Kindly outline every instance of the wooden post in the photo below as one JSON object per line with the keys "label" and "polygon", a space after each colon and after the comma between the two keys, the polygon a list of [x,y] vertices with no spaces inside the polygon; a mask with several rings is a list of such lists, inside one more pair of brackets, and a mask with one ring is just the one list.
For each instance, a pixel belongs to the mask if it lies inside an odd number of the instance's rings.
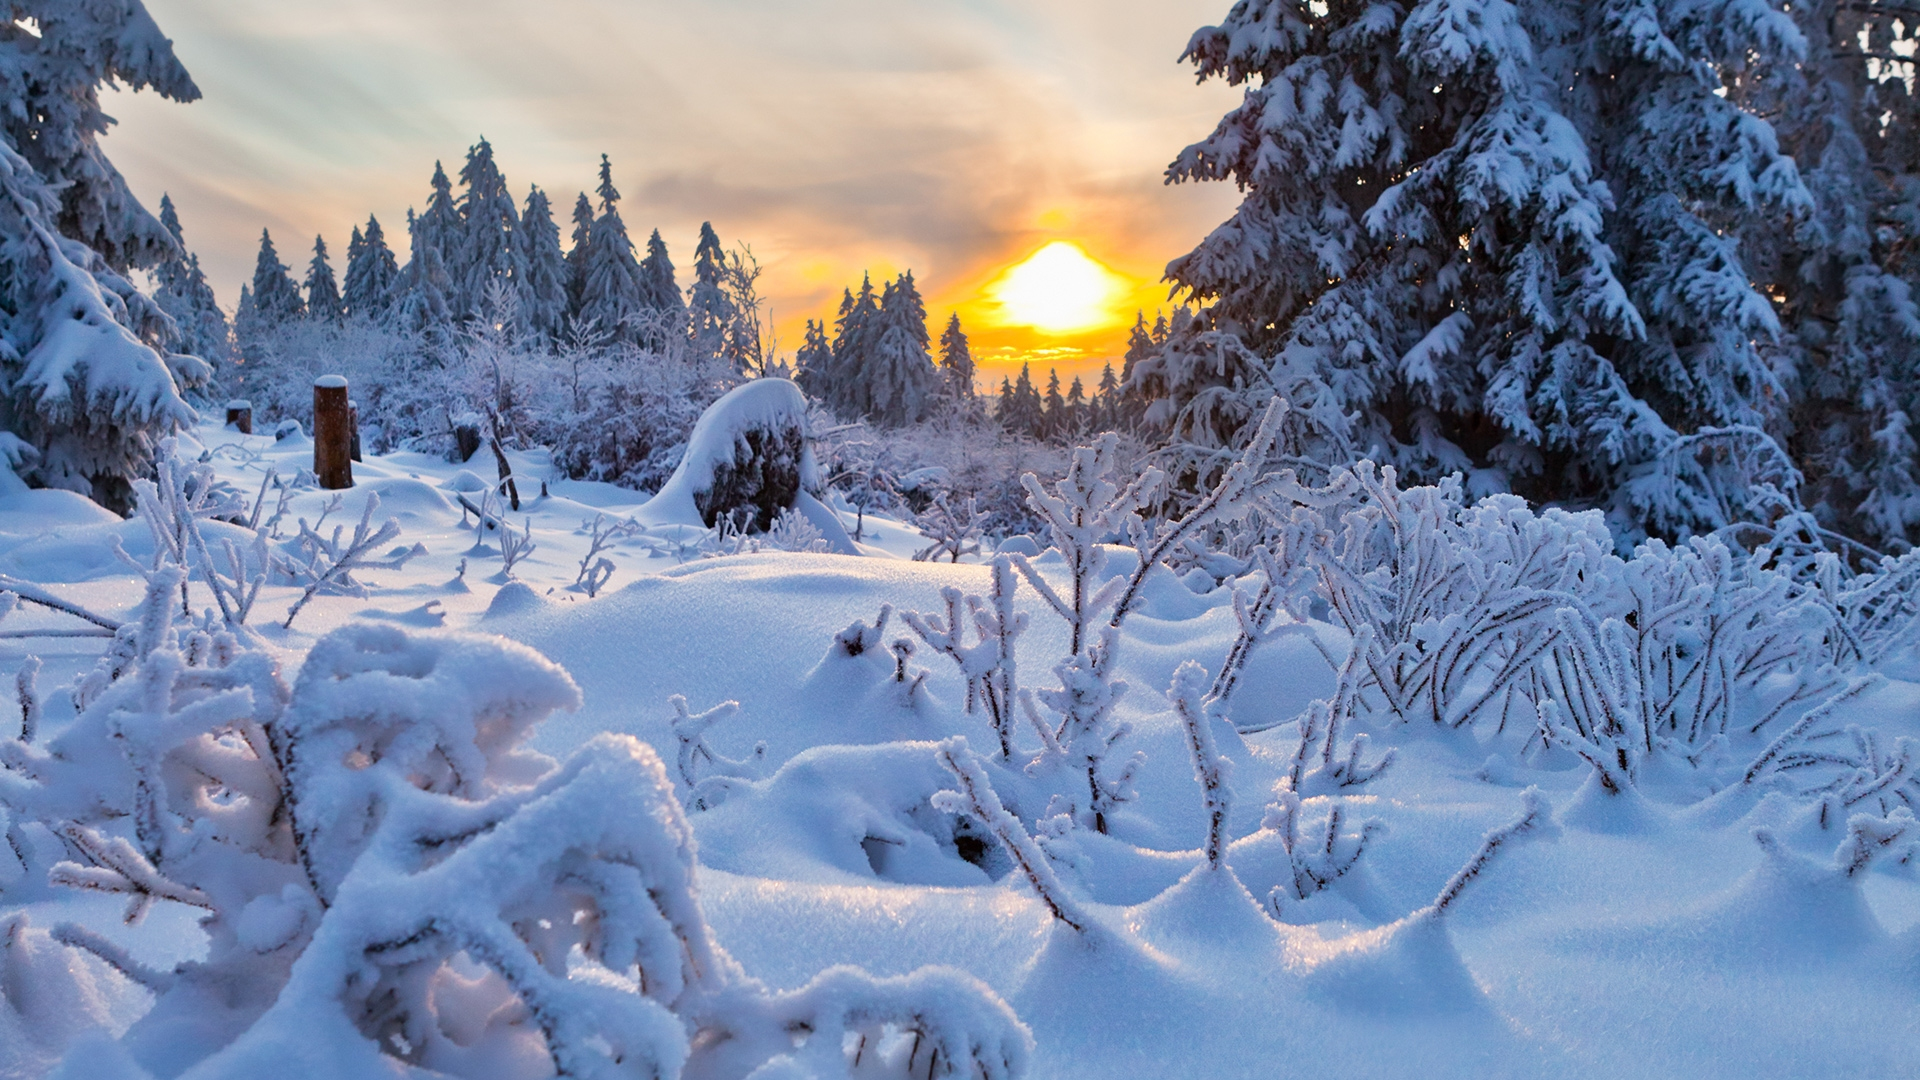
{"label": "wooden post", "polygon": [[357,462],[363,461],[357,402],[349,401],[349,413],[351,434],[350,445],[350,457],[352,461]]}
{"label": "wooden post", "polygon": [[252,409],[250,401],[243,399],[236,399],[228,402],[226,408],[226,422],[241,434],[246,435],[252,434]]}
{"label": "wooden post", "polygon": [[350,452],[352,439],[347,379],[337,375],[326,375],[316,379],[314,385],[314,472],[320,488],[331,490],[351,488],[353,483]]}

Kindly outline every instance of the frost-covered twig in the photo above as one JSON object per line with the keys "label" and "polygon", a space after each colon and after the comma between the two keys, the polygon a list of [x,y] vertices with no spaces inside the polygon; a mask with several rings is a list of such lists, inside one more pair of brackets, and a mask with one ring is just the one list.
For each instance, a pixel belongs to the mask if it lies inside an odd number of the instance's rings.
{"label": "frost-covered twig", "polygon": [[959,790],[936,792],[931,799],[934,807],[950,814],[968,814],[981,822],[1001,842],[1054,918],[1075,930],[1085,932],[1091,923],[1058,881],[1047,858],[1018,819],[1006,811],[985,770],[984,762],[969,748],[965,739],[957,736],[940,743],[935,752],[940,765],[955,776]]}
{"label": "frost-covered twig", "polygon": [[42,667],[39,657],[31,655],[25,658],[16,676],[16,693],[21,712],[21,730],[19,738],[20,743],[30,744],[34,742],[37,734],[41,712],[41,703],[36,679]]}
{"label": "frost-covered twig", "polygon": [[1479,876],[1502,848],[1550,824],[1550,808],[1537,789],[1529,786],[1521,795],[1524,810],[1521,817],[1510,824],[1489,832],[1472,858],[1448,880],[1426,911],[1436,918],[1444,916],[1468,884]]}
{"label": "frost-covered twig", "polygon": [[49,869],[49,883],[58,886],[132,895],[122,920],[130,924],[139,922],[156,899],[165,899],[208,910],[215,910],[215,904],[204,891],[184,886],[168,879],[127,840],[117,837],[108,837],[80,824],[69,821],[56,824],[52,830],[77,853],[89,861],[87,866],[67,860],[59,862]]}
{"label": "frost-covered twig", "polygon": [[500,539],[500,551],[503,561],[503,574],[507,577],[512,578],[515,565],[525,558],[537,548],[531,536],[531,521],[530,516],[525,519],[522,534],[515,536],[510,527],[503,529]]}
{"label": "frost-covered twig", "polygon": [[969,495],[962,509],[956,510],[949,505],[949,492],[936,494],[927,509],[915,515],[915,523],[931,544],[914,554],[914,561],[928,561],[940,554],[947,554],[951,563],[957,563],[959,556],[980,553],[980,538],[989,516],[978,511],[977,497]]}
{"label": "frost-covered twig", "polygon": [[1885,677],[1876,673],[1849,679],[1847,686],[1810,710],[1765,748],[1743,774],[1742,784],[1752,784],[1790,746],[1804,737],[1813,726],[1830,715],[1842,705],[1870,689],[1877,688],[1885,683]]}
{"label": "frost-covered twig", "polygon": [[[1396,760],[1395,750],[1389,749],[1376,763],[1366,764],[1362,760],[1371,740],[1364,733],[1357,734],[1347,743],[1344,761],[1335,758],[1342,728],[1353,716],[1365,674],[1364,658],[1371,646],[1373,627],[1363,625],[1354,637],[1348,656],[1338,669],[1334,697],[1312,702],[1299,718],[1299,741],[1287,780],[1292,790],[1305,793],[1314,779],[1336,790],[1364,786],[1386,772]],[[1308,763],[1316,755],[1320,761],[1318,769],[1308,770]]]}
{"label": "frost-covered twig", "polygon": [[1208,828],[1204,851],[1210,869],[1217,870],[1223,865],[1232,797],[1227,781],[1232,763],[1218,754],[1211,729],[1214,719],[1209,710],[1210,699],[1207,695],[1208,674],[1203,666],[1193,661],[1185,661],[1176,669],[1168,694],[1184,728],[1197,782],[1201,785],[1208,818]]}
{"label": "frost-covered twig", "polygon": [[978,638],[972,646],[965,644],[965,624],[961,612],[963,597],[959,589],[947,586],[940,591],[947,611],[942,617],[903,610],[902,617],[916,634],[934,650],[952,658],[967,681],[966,711],[970,714],[983,705],[999,742],[1002,760],[1011,758],[1015,703],[1020,697],[1015,660],[1015,642],[1028,626],[1028,613],[1013,610],[1017,579],[1010,558],[998,555],[991,565],[991,589],[988,597],[968,596],[963,598]]}
{"label": "frost-covered twig", "polygon": [[50,936],[62,944],[91,953],[136,984],[157,995],[170,990],[175,982],[175,974],[157,970],[139,962],[129,951],[92,930],[71,922],[60,922],[51,929]]}
{"label": "frost-covered twig", "polygon": [[289,609],[284,625],[288,629],[295,617],[322,590],[340,590],[351,594],[365,591],[352,578],[353,570],[373,567],[398,570],[409,559],[425,551],[418,543],[410,549],[395,549],[383,563],[370,560],[372,550],[399,535],[400,527],[396,520],[386,519],[376,530],[372,526],[372,516],[380,504],[378,492],[370,492],[361,518],[345,548],[341,546],[342,528],[336,527],[330,539],[324,538],[301,518],[300,543],[307,553],[307,561],[303,564],[283,559],[282,569],[297,580],[305,579],[307,583],[302,595]]}
{"label": "frost-covered twig", "polygon": [[[1280,433],[1280,425],[1289,408],[1287,400],[1277,396],[1270,400],[1256,430],[1240,455],[1227,470],[1213,490],[1180,519],[1151,533],[1142,524],[1132,524],[1133,542],[1139,557],[1139,561],[1115,604],[1109,624],[1118,629],[1138,602],[1142,585],[1153,567],[1195,530],[1236,513]],[[1157,485],[1159,470],[1149,470]]]}
{"label": "frost-covered twig", "polygon": [[4,574],[0,574],[0,590],[16,595],[19,600],[56,610],[79,618],[111,632],[120,629],[121,622],[98,614],[76,604],[58,597],[35,584]]}
{"label": "frost-covered twig", "polygon": [[678,743],[677,767],[683,790],[683,804],[692,809],[707,809],[700,792],[704,781],[698,774],[702,761],[707,765],[709,775],[704,779],[725,778],[752,779],[765,761],[766,743],[757,743],[750,759],[734,760],[718,754],[706,743],[705,734],[715,723],[738,712],[739,702],[731,700],[724,701],[698,714],[690,713],[684,695],[674,694],[667,700],[676,713],[670,722]]}
{"label": "frost-covered twig", "polygon": [[645,531],[640,523],[631,519],[616,519],[597,513],[592,520],[582,522],[581,528],[589,533],[590,547],[580,560],[575,585],[583,587],[590,597],[594,598],[610,577],[615,568],[611,561],[602,557],[601,553],[620,540],[636,536]]}

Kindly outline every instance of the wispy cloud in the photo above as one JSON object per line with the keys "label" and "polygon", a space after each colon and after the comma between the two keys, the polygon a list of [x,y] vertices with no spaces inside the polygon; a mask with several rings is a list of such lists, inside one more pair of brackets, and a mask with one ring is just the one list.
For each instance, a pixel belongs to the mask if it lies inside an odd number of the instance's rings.
{"label": "wispy cloud", "polygon": [[1159,170],[1182,145],[1205,134],[1237,95],[1218,86],[1198,87],[1175,59],[1191,31],[1224,15],[1227,0],[1058,0],[1045,4],[974,0],[556,0],[538,5],[490,0],[340,0],[324,5],[290,5],[281,0],[147,0],[207,97],[191,107],[124,95],[110,106],[122,122],[106,145],[145,199],[170,191],[226,302],[251,271],[259,228],[270,227],[287,262],[301,261],[316,232],[340,252],[348,229],[373,211],[397,234],[407,206],[420,204],[436,157],[453,170],[477,135],[486,134],[514,185],[540,184],[563,203],[591,183],[599,152],[611,154],[631,228],[659,227],[684,262],[701,221],[712,220],[724,239],[749,241],[768,269],[769,293],[784,325],[824,312],[859,271],[914,269],[939,310],[971,302],[1000,271],[1054,238],[1071,238],[1118,271],[1145,282],[1227,213],[1231,190],[1161,187]]}

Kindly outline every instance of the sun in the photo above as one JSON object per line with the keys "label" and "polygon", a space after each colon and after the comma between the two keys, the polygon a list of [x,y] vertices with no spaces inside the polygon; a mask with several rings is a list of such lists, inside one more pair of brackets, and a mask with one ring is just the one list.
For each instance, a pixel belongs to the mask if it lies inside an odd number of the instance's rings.
{"label": "sun", "polygon": [[1053,241],[1001,275],[987,290],[990,298],[1000,307],[999,316],[1004,324],[1029,326],[1048,334],[1070,334],[1111,326],[1117,318],[1111,305],[1127,292],[1127,281],[1086,254],[1079,246],[1067,241]]}

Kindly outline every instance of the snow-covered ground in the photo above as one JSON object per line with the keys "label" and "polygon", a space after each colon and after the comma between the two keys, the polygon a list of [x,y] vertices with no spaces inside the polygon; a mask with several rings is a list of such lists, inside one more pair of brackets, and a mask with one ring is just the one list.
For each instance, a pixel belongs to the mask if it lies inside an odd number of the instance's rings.
{"label": "snow-covered ground", "polygon": [[[1526,737],[1357,721],[1397,762],[1379,781],[1338,800],[1349,819],[1382,825],[1354,869],[1305,901],[1269,899],[1292,868],[1263,823],[1270,792],[1294,759],[1301,710],[1334,691],[1334,672],[1304,635],[1260,646],[1233,696],[1234,720],[1254,736],[1213,727],[1230,768],[1229,875],[1202,870],[1207,818],[1184,728],[1164,694],[1184,660],[1217,670],[1238,632],[1229,583],[1201,593],[1166,571],[1148,575],[1144,604],[1127,620],[1118,674],[1129,686],[1116,715],[1134,728],[1119,748],[1144,752],[1137,797],[1112,814],[1110,835],[1075,829],[1048,840],[1054,870],[1090,925],[1079,933],[1059,922],[991,842],[962,849],[929,799],[956,781],[936,760],[936,744],[958,734],[985,755],[997,741],[953,663],[923,646],[906,663],[928,673],[917,691],[895,680],[897,659],[881,646],[850,657],[834,635],[891,609],[940,612],[943,586],[986,593],[987,567],[910,562],[922,539],[900,522],[868,517],[860,557],[768,551],[703,559],[695,530],[655,524],[600,551],[616,568],[596,597],[577,584],[594,523],[646,516],[632,491],[557,479],[539,454],[513,454],[524,504],[504,521],[535,548],[504,574],[500,539],[461,507],[491,487],[491,465],[399,453],[355,465],[357,482],[325,520],[352,526],[370,495],[421,551],[399,568],[360,573],[368,596],[318,596],[283,628],[300,588],[267,585],[250,621],[291,677],[316,640],[358,623],[494,633],[532,647],[572,674],[584,703],[538,728],[532,745],[560,758],[607,731],[639,737],[673,767],[681,751],[668,697],[682,694],[693,713],[737,700],[705,737],[736,777],[704,788],[689,816],[699,848],[699,895],[718,942],[751,975],[784,990],[842,963],[885,977],[943,964],[974,975],[1012,1006],[1034,1037],[1027,1075],[1052,1080],[1125,1076],[1920,1077],[1920,887],[1912,860],[1887,855],[1853,878],[1831,869],[1846,825],[1821,818],[1822,803],[1748,785],[1708,795],[1650,770],[1638,791],[1609,797],[1572,753],[1521,755]],[[145,587],[114,549],[144,560],[154,544],[144,522],[116,520],[69,494],[15,491],[0,498],[0,570],[100,612],[126,613]],[[190,908],[161,902],[140,926],[121,926],[116,901],[24,879],[0,850],[0,916],[23,906],[33,926],[78,920],[161,969],[204,948]],[[289,478],[311,464],[311,443],[203,428],[193,434],[221,476],[251,494],[270,467]],[[1853,698],[1834,719],[1876,729],[1884,740],[1920,735],[1920,684],[1894,678]],[[1015,603],[1032,617],[1017,650],[1021,682],[1039,688],[1068,650],[1066,628],[1024,584]],[[0,675],[36,654],[49,691],[94,664],[98,638],[0,640]],[[70,1007],[75,1031],[90,1017],[124,1030],[151,998],[89,958],[80,961],[99,997]],[[0,1077],[41,1077],[73,1030],[32,1032],[0,1015]],[[1522,818],[1531,785],[1550,807],[1437,914],[1428,909],[1492,832]],[[291,499],[283,531],[320,519],[331,496],[308,488]],[[5,629],[80,624],[35,607],[9,616]],[[1337,658],[1350,644],[1344,632],[1315,623],[1318,642]],[[73,709],[49,693],[46,726],[55,733]],[[1324,819],[1334,799],[1306,798],[1301,820]],[[877,644],[914,637],[894,613]],[[1014,738],[1021,757],[1041,747],[1024,721]],[[1057,583],[1064,566],[1052,552],[1033,565]],[[1107,576],[1127,572],[1132,554],[1115,550]],[[1003,795],[1032,798],[1013,769]],[[9,1000],[33,993],[0,972]],[[252,535],[210,522],[209,539]]]}

